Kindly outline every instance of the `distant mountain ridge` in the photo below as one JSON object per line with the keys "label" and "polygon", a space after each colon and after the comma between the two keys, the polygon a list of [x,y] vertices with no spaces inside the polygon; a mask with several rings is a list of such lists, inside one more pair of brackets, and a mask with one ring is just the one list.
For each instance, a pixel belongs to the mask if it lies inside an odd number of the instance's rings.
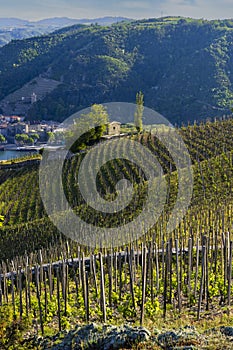
{"label": "distant mountain ridge", "polygon": [[90,19],[85,18],[83,19],[73,19],[66,17],[58,17],[45,19],[34,22],[33,23],[37,24],[54,25],[65,26],[79,24],[96,24],[96,23],[100,25],[110,25],[114,23],[125,21],[130,21],[131,19],[125,17],[121,17],[105,16],[107,17],[102,17]]}
{"label": "distant mountain ridge", "polygon": [[[17,114],[19,101],[12,100],[12,93],[18,90],[30,82],[40,91],[41,86],[36,86],[39,78],[48,79],[48,94],[32,105],[27,106],[26,116],[30,119],[52,119],[61,121],[77,111],[94,103],[117,102],[135,102],[136,93],[140,90],[144,93],[146,106],[155,109],[166,117],[172,122],[180,124],[227,114],[231,114],[231,109],[233,105],[233,20],[219,20],[211,21],[177,17],[160,18],[117,23],[110,26],[104,26],[94,25],[90,26],[76,25],[64,28],[47,35],[23,40],[15,40],[0,49],[0,113],[10,111]],[[50,86],[50,82],[58,81],[53,90]],[[20,92],[13,94],[13,98],[19,96]]]}
{"label": "distant mountain ridge", "polygon": [[76,19],[65,17],[56,17],[43,19],[35,21],[23,20],[24,19],[14,18],[8,18],[0,17],[0,28],[5,27],[13,27],[29,25],[29,26],[36,25],[42,25],[51,26],[51,25],[55,26],[79,24],[92,24],[97,23],[101,25],[108,24],[110,25],[114,23],[123,21],[131,19],[125,17],[121,17],[105,16],[107,17],[102,17],[90,19],[86,18],[82,19]]}
{"label": "distant mountain ridge", "polygon": [[12,40],[18,39],[22,39],[40,35],[47,34],[64,27],[69,26],[80,24],[84,24],[88,25],[96,23],[100,25],[110,25],[114,23],[124,21],[130,19],[123,17],[113,17],[109,16],[105,17],[90,19],[73,19],[66,17],[57,17],[44,19],[36,21],[32,21],[15,18],[0,18],[0,47],[6,44]]}

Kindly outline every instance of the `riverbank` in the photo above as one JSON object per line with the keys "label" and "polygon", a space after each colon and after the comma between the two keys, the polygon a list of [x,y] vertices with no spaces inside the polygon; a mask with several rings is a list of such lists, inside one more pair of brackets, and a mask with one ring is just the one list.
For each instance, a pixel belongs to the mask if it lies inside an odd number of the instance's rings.
{"label": "riverbank", "polygon": [[17,168],[32,165],[39,164],[41,159],[41,155],[39,154],[34,154],[36,155],[32,155],[25,157],[18,158],[6,160],[0,160],[0,170],[10,168]]}
{"label": "riverbank", "polygon": [[6,144],[8,145],[1,146],[0,149],[0,162],[11,163],[22,162],[21,158],[29,158],[33,157],[33,158],[37,157],[38,158],[37,156],[42,153],[43,149],[46,149],[52,151],[56,151],[61,149],[61,146],[59,145],[54,146],[45,144],[41,144],[36,146],[26,146],[18,147],[14,144]]}
{"label": "riverbank", "polygon": [[1,151],[18,151],[29,152],[33,151],[38,152],[42,149],[48,145],[46,144],[42,144],[31,146],[18,146],[14,144],[7,144],[5,145],[1,145],[0,150]]}

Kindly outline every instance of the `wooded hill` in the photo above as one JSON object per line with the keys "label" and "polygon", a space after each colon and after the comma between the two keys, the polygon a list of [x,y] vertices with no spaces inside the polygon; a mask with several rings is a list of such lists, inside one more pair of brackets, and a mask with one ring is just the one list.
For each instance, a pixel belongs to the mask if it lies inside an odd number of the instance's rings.
{"label": "wooded hill", "polygon": [[141,20],[128,23],[120,23],[107,27],[95,25],[89,26],[78,25],[63,29],[49,35],[18,41],[14,41],[0,49],[0,100],[40,75],[58,81],[62,83],[42,101],[38,101],[28,112],[29,119],[50,119],[63,120],[74,112],[95,103],[101,103],[115,101],[135,102],[135,96],[137,91],[141,90],[145,96],[145,105],[155,109],[174,123],[205,119],[207,117],[229,114],[233,103],[233,45],[233,20],[221,20],[210,21],[176,17],[169,17],[157,19]]}

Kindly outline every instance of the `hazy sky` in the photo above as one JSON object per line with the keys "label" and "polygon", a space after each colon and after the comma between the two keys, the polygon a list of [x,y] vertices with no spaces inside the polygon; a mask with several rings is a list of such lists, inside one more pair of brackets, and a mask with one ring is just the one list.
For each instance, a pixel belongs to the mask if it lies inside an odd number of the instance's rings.
{"label": "hazy sky", "polygon": [[145,0],[60,0],[0,0],[0,17],[15,17],[32,20],[57,16],[60,17],[65,16],[73,18],[91,18],[110,15],[113,16],[124,16],[132,18],[142,18],[157,17],[171,15],[178,15],[199,18],[205,18],[209,19],[216,18],[229,18],[233,17],[233,0]]}

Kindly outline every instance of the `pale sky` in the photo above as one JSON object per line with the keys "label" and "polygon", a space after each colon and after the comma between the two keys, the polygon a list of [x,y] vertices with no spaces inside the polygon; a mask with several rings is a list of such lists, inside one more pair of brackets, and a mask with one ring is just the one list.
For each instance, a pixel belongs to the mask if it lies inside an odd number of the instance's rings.
{"label": "pale sky", "polygon": [[25,19],[34,20],[51,17],[89,18],[93,18],[107,16],[123,16],[131,18],[146,18],[176,15],[197,18],[216,19],[233,17],[233,0],[223,0],[219,1],[211,0],[117,0],[42,0],[0,0],[0,17],[15,17]]}

